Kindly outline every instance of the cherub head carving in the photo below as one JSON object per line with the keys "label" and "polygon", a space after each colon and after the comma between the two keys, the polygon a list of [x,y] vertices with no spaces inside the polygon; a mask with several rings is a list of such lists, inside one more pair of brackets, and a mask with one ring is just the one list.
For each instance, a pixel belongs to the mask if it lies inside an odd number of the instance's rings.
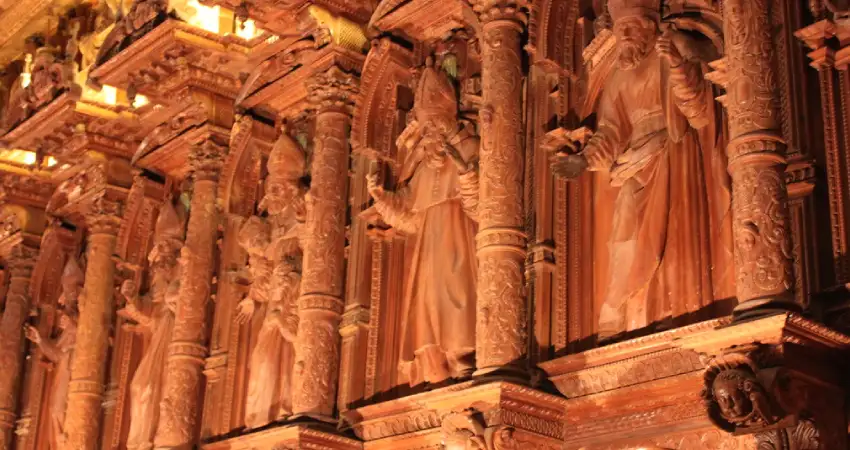
{"label": "cherub head carving", "polygon": [[658,34],[658,24],[660,3],[656,0],[610,0],[608,6],[613,22],[614,34],[616,38],[619,51],[619,67],[624,70],[634,69],[650,52]]}
{"label": "cherub head carving", "polygon": [[703,396],[707,404],[709,418],[722,429],[729,431],[733,431],[738,428],[744,428],[756,425],[769,425],[778,420],[774,416],[771,401],[769,394],[758,378],[758,371],[754,363],[745,355],[731,354],[716,358],[708,367],[705,374]]}

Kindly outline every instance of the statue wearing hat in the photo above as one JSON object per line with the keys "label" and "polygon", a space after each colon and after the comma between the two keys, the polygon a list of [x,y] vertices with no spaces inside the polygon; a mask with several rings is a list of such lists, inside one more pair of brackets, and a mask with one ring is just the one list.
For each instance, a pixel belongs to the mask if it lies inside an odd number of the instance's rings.
{"label": "statue wearing hat", "polygon": [[120,316],[136,324],[133,328],[149,337],[144,353],[132,377],[130,385],[130,425],[127,440],[127,448],[133,450],[151,450],[158,421],[160,402],[168,351],[175,320],[176,308],[180,285],[180,254],[184,239],[184,219],[170,202],[166,202],[160,210],[155,227],[153,247],[148,256],[151,273],[150,289],[144,302],[139,299],[138,288],[132,279],[126,280],[121,287],[121,294],[126,298],[126,306],[117,312]]}
{"label": "statue wearing hat", "polygon": [[661,20],[660,0],[609,0],[608,5],[617,46],[615,68],[607,78],[596,107],[597,127],[580,154],[558,153],[553,160],[554,172],[570,178],[586,170],[596,172],[594,186],[594,268],[596,308],[599,338],[605,339],[704,309],[715,300],[732,297],[730,196],[725,157],[711,87],[704,79],[707,43],[700,42],[695,35],[675,30],[673,25]]}
{"label": "statue wearing hat", "polygon": [[406,235],[410,259],[405,268],[406,276],[401,321],[400,379],[414,385],[464,378],[472,374],[474,367],[477,262],[475,253],[476,217],[478,190],[477,158],[479,141],[472,130],[459,124],[457,96],[452,82],[444,71],[434,67],[430,58],[418,83],[413,110],[414,118],[396,140],[400,153],[406,155],[401,171],[399,184],[394,192],[385,191],[377,182],[376,174],[370,174],[367,180],[369,192],[375,201],[375,208],[384,221]]}
{"label": "statue wearing hat", "polygon": [[85,275],[81,267],[74,257],[70,257],[63,270],[61,282],[62,292],[58,301],[60,307],[58,327],[62,330],[58,338],[50,340],[45,337],[33,325],[28,325],[25,329],[25,334],[27,338],[38,346],[45,358],[54,364],[53,375],[50,392],[49,415],[49,449],[56,450],[62,447],[64,432],[64,422],[67,404],[67,397],[71,374],[71,362],[76,341],[77,330],[78,308],[78,299],[83,287]]}
{"label": "statue wearing hat", "polygon": [[245,413],[245,424],[248,429],[255,429],[291,415],[291,382],[295,355],[294,348],[298,325],[297,300],[300,293],[301,269],[301,253],[300,236],[306,210],[305,197],[307,187],[302,180],[306,169],[306,156],[300,147],[283,129],[271,153],[267,164],[268,175],[265,181],[265,193],[258,207],[268,213],[268,218],[253,216],[240,228],[238,240],[249,256],[247,279],[249,286],[248,296],[239,303],[236,320],[240,323],[249,323],[255,315],[262,318],[256,322],[257,336],[250,358]]}

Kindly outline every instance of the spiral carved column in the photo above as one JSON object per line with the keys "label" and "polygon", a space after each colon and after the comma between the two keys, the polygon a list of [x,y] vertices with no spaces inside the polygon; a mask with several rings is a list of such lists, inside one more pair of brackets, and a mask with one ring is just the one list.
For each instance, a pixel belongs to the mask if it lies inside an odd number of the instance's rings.
{"label": "spiral carved column", "polygon": [[182,264],[181,283],[173,333],[166,365],[165,381],[160,406],[161,410],[154,444],[156,449],[190,449],[195,441],[199,416],[202,409],[199,404],[204,362],[207,353],[206,340],[207,305],[212,291],[212,278],[214,267],[214,254],[218,231],[219,214],[216,204],[219,174],[227,151],[227,144],[209,136],[194,146],[190,155],[190,162],[193,173],[193,185],[190,214],[185,244],[181,253]]}
{"label": "spiral carved column", "polygon": [[771,51],[773,47],[768,0],[729,0],[724,4],[723,13],[728,79],[726,104],[728,109],[730,140],[727,150],[729,160],[728,169],[732,179],[732,205],[737,298],[739,302],[734,314],[739,318],[796,308],[793,291],[794,280],[792,247],[789,223],[787,192],[784,172],[786,167],[785,144],[781,136],[780,108]]}
{"label": "spiral carved column", "polygon": [[314,149],[311,171],[311,187],[308,196],[306,226],[304,241],[303,272],[299,302],[299,324],[292,397],[294,414],[325,421],[332,421],[336,391],[340,353],[339,326],[344,305],[343,298],[345,257],[346,193],[349,154],[347,138],[351,111],[358,88],[358,81],[355,76],[333,67],[326,72],[317,74],[308,84],[311,100],[316,107]]}
{"label": "spiral carved column", "polygon": [[30,302],[30,283],[32,271],[36,261],[37,251],[22,244],[12,247],[10,254],[5,256],[10,276],[10,284],[6,294],[5,309],[0,320],[0,356],[4,376],[0,377],[0,432],[2,436],[0,449],[12,449],[13,434],[17,413],[17,405],[19,396],[21,373],[24,351],[23,328],[29,314]]}
{"label": "spiral carved column", "polygon": [[100,448],[100,428],[102,417],[103,389],[106,378],[110,331],[114,323],[114,303],[113,298],[115,266],[112,257],[115,251],[121,219],[121,204],[102,198],[97,201],[87,216],[88,228],[88,239],[87,262],[84,287],[79,299],[79,316],[75,350],[71,364],[71,374],[64,428],[66,432],[64,448],[68,450],[94,450]]}
{"label": "spiral carved column", "polygon": [[521,39],[527,17],[519,10],[524,5],[507,1],[475,0],[471,2],[483,25],[482,54],[483,107],[480,115],[481,125],[479,227],[477,238],[478,270],[478,286],[476,340],[477,376],[495,372],[522,373],[527,353],[528,308],[524,282],[524,263],[526,256],[526,237],[523,231],[523,178],[524,156],[522,118],[522,100],[523,74],[521,54]]}

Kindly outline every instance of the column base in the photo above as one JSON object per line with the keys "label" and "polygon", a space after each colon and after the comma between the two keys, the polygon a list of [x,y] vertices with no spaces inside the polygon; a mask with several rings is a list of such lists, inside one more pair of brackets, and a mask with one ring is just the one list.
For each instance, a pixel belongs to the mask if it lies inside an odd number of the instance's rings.
{"label": "column base", "polygon": [[795,302],[789,294],[788,298],[776,297],[753,299],[740,303],[734,308],[732,316],[734,323],[739,323],[780,314],[791,313],[798,313],[802,312],[802,307]]}
{"label": "column base", "polygon": [[473,382],[481,383],[501,381],[516,383],[522,385],[530,385],[530,375],[527,369],[518,365],[512,365],[478,368],[472,375]]}

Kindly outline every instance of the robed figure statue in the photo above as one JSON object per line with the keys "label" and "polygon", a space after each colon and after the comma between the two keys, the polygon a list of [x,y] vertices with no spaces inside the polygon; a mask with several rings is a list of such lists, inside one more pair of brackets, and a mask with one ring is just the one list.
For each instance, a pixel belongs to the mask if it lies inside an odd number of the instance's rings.
{"label": "robed figure statue", "polygon": [[60,307],[59,311],[58,326],[61,332],[58,338],[51,340],[41,335],[37,328],[28,325],[25,330],[26,337],[37,345],[48,360],[53,363],[53,375],[49,397],[49,449],[57,450],[63,447],[64,425],[69,384],[71,376],[71,362],[77,334],[78,304],[78,298],[82,290],[84,282],[84,273],[74,257],[70,257],[64,267],[61,281],[62,291],[58,301]]}
{"label": "robed figure statue", "polygon": [[601,193],[594,196],[594,232],[606,236],[607,262],[599,264],[595,256],[594,267],[608,267],[603,273],[597,272],[598,332],[600,338],[605,339],[683,314],[695,313],[715,300],[732,297],[730,195],[724,150],[718,139],[719,134],[711,86],[704,78],[706,61],[694,36],[676,30],[661,21],[658,0],[609,0],[608,7],[613,23],[617,49],[615,67],[605,82],[597,108],[597,129],[579,155],[563,153],[556,155],[553,170],[568,177],[577,175],[576,168],[599,172],[607,180],[611,201],[603,201]]}
{"label": "robed figure statue", "polygon": [[434,67],[429,59],[418,83],[413,110],[413,119],[399,136],[397,144],[405,156],[398,186],[394,192],[385,191],[377,182],[377,174],[370,174],[367,181],[369,191],[375,202],[375,208],[385,222],[407,235],[410,243],[401,319],[400,379],[412,385],[441,382],[451,378],[463,378],[472,374],[474,367],[477,266],[475,246],[478,182],[477,163],[479,140],[470,126],[460,126],[458,119],[458,102],[454,86],[445,72]]}
{"label": "robed figure statue", "polygon": [[[148,256],[152,279],[146,301],[140,301],[137,287],[132,279],[122,283],[121,294],[126,298],[126,306],[117,313],[124,318],[136,323],[134,328],[148,338],[143,355],[130,383],[130,426],[126,446],[130,450],[147,450],[152,448],[160,411],[160,403],[169,345],[174,324],[180,285],[180,253],[183,246],[184,232],[184,222],[170,202],[166,202],[161,209],[156,223],[153,248]],[[146,312],[143,304],[149,305],[150,313]]]}
{"label": "robed figure statue", "polygon": [[306,209],[304,198],[307,188],[303,180],[306,167],[306,156],[298,144],[283,130],[271,152],[267,165],[268,175],[265,181],[265,192],[258,208],[267,213],[268,217],[252,216],[239,230],[239,242],[249,257],[247,274],[243,278],[249,285],[248,295],[239,303],[236,319],[239,323],[248,323],[255,315],[262,319],[256,322],[256,339],[250,356],[245,413],[245,424],[248,429],[254,429],[292,415],[291,386],[295,356],[294,345],[298,327],[297,300],[300,293],[302,250],[300,240]]}

